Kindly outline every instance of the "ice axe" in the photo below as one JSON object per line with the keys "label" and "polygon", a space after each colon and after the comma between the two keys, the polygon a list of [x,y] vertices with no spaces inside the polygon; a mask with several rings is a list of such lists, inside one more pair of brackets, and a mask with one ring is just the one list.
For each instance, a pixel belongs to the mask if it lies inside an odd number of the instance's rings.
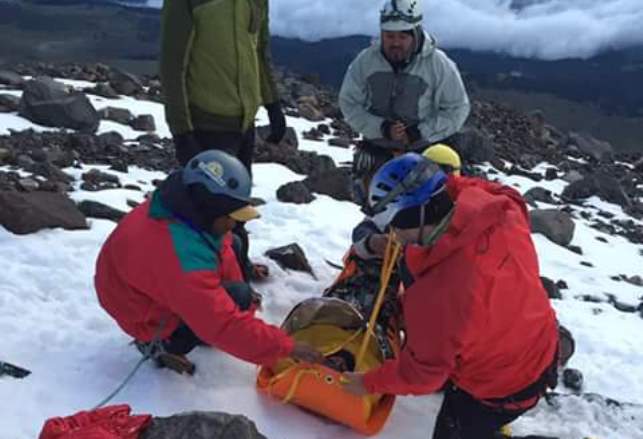
{"label": "ice axe", "polygon": [[31,374],[31,371],[25,369],[5,362],[0,361],[0,377],[6,375],[16,378],[21,379]]}

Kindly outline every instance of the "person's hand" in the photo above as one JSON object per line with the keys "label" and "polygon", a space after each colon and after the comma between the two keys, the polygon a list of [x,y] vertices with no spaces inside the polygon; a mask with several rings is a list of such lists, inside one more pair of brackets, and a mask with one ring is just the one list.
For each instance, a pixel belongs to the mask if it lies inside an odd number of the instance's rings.
{"label": "person's hand", "polygon": [[410,142],[406,130],[406,125],[400,121],[398,121],[391,125],[390,134],[392,140],[400,142],[406,145]]}
{"label": "person's hand", "polygon": [[341,382],[344,390],[345,390],[352,394],[359,396],[363,396],[369,394],[364,384],[364,374],[362,373],[344,372],[342,376]]}
{"label": "person's hand", "polygon": [[321,363],[324,361],[324,357],[321,353],[311,346],[305,343],[300,342],[296,342],[290,356],[294,359],[304,362],[311,363]]}
{"label": "person's hand", "polygon": [[378,256],[383,257],[387,246],[388,240],[388,236],[384,234],[371,234],[367,239],[366,245],[368,250],[373,254]]}
{"label": "person's hand", "polygon": [[266,139],[267,142],[275,144],[280,144],[286,133],[286,119],[279,102],[273,102],[275,103],[266,104],[265,107],[267,111],[270,124],[270,135]]}
{"label": "person's hand", "polygon": [[194,132],[188,132],[176,135],[173,137],[174,142],[176,159],[183,168],[193,157],[202,152],[202,148],[196,138]]}

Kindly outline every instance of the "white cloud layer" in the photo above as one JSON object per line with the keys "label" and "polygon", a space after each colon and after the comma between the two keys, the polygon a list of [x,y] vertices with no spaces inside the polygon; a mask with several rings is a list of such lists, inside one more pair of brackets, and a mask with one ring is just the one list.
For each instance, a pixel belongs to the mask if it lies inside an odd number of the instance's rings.
{"label": "white cloud layer", "polygon": [[[643,45],[643,0],[424,0],[425,28],[437,37],[442,47],[497,51],[519,56],[555,59],[570,57],[588,57],[607,49]],[[378,33],[378,14],[382,2],[377,0],[270,0],[271,14],[271,27],[273,34],[310,40],[360,34],[372,35]],[[160,4],[163,0],[150,0],[150,3]],[[520,3],[521,8],[511,8]]]}

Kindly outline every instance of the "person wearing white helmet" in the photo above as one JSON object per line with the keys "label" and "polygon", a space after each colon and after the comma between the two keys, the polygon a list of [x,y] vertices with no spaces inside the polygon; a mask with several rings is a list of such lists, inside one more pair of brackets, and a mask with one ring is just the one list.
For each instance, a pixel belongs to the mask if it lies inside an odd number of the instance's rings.
{"label": "person wearing white helmet", "polygon": [[380,13],[380,38],[370,47],[362,51],[349,66],[340,91],[339,102],[343,115],[350,126],[363,136],[364,141],[356,150],[353,165],[353,176],[357,183],[366,176],[372,175],[380,165],[393,157],[396,152],[416,151],[421,152],[429,145],[442,142],[461,129],[470,112],[470,103],[457,66],[442,50],[438,49],[435,38],[424,32],[422,25],[423,16],[420,0],[387,0]]}

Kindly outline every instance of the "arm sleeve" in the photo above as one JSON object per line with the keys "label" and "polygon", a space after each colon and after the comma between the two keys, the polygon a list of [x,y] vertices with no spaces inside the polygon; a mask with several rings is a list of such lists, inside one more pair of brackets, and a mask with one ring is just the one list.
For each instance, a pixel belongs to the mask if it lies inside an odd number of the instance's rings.
{"label": "arm sleeve", "polygon": [[194,28],[190,6],[188,0],[166,0],[163,6],[161,28],[160,74],[164,97],[166,120],[173,135],[186,133],[193,130],[189,108],[187,88],[187,73],[190,54],[194,36]]}
{"label": "arm sleeve", "polygon": [[368,112],[368,97],[366,80],[363,70],[363,54],[355,59],[348,69],[343,81],[339,96],[339,104],[344,117],[349,125],[356,131],[361,134],[367,139],[375,139],[382,138],[381,126],[385,119]]}
{"label": "arm sleeve", "polygon": [[431,143],[445,139],[460,130],[468,117],[470,110],[470,104],[468,96],[456,64],[440,52],[433,55],[439,57],[438,68],[439,84],[432,99],[437,103],[437,115],[428,110],[423,120],[418,126],[423,138]]}
{"label": "arm sleeve", "polygon": [[266,0],[262,12],[258,43],[258,50],[259,70],[261,89],[262,99],[263,105],[279,101],[279,95],[272,71],[272,57],[270,41],[269,20],[269,10],[268,3]]}
{"label": "arm sleeve", "polygon": [[252,311],[241,311],[235,304],[221,285],[220,280],[214,272],[200,271],[183,275],[182,290],[167,298],[170,309],[181,317],[197,336],[207,343],[240,359],[259,365],[270,365],[280,358],[290,355],[294,345],[293,339],[280,329],[268,324],[254,316]]}
{"label": "arm sleeve", "polygon": [[[420,291],[414,286],[415,292],[418,296],[409,306],[405,303],[404,311],[407,324],[407,342],[398,358],[385,362],[381,367],[366,374],[364,382],[369,393],[408,394],[420,395],[432,393],[440,389],[455,370],[457,356],[469,317],[474,288],[472,275],[463,274],[456,279],[451,279],[440,285],[426,286],[425,291]],[[460,263],[467,262],[462,258]]]}

